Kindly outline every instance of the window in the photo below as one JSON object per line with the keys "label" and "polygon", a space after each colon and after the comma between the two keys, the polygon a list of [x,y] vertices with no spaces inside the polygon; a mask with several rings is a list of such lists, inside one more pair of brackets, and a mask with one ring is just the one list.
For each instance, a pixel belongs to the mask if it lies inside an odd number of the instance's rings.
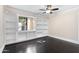
{"label": "window", "polygon": [[18,22],[19,27],[18,30],[21,31],[31,31],[35,30],[35,22],[34,18],[30,17],[27,17],[19,16],[19,24]]}

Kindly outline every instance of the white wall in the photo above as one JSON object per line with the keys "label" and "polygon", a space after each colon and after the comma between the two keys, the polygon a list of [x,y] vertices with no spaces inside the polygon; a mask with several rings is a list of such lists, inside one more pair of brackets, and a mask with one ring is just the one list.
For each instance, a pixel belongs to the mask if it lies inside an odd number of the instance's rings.
{"label": "white wall", "polygon": [[[4,16],[5,20],[5,34],[6,44],[8,44],[22,41],[28,40],[42,36],[44,36],[48,34],[48,30],[47,32],[48,28],[47,18],[43,17],[31,12],[18,9],[10,7],[11,6],[5,6],[5,18]],[[17,20],[18,22],[17,14],[27,16],[32,16],[36,17],[35,21],[36,19],[36,31],[30,32],[18,32],[18,24]],[[6,27],[6,25],[7,25],[7,26]]]}
{"label": "white wall", "polygon": [[79,9],[77,8],[73,8],[71,9],[67,9],[69,10],[62,11],[55,13],[51,16],[50,17],[49,21],[48,25],[49,23],[48,29],[49,27],[49,31],[47,32],[49,32],[49,36],[57,37],[66,39],[67,40],[72,40],[77,41],[78,39],[78,22],[77,24],[78,18],[78,14],[77,14]]}
{"label": "white wall", "polygon": [[3,32],[3,7],[4,6],[0,5],[0,51],[1,53],[4,47],[5,42],[3,34],[4,30]]}

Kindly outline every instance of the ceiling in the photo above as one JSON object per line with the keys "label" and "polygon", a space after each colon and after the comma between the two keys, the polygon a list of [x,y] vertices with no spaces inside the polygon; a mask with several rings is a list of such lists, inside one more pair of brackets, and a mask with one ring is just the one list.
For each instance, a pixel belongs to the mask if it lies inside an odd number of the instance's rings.
{"label": "ceiling", "polygon": [[[28,11],[36,13],[41,13],[43,11],[38,10],[44,8],[47,6],[43,5],[10,5],[11,7],[18,8],[19,9]],[[58,7],[60,11],[67,10],[73,8],[79,7],[79,5],[53,5],[53,7]]]}

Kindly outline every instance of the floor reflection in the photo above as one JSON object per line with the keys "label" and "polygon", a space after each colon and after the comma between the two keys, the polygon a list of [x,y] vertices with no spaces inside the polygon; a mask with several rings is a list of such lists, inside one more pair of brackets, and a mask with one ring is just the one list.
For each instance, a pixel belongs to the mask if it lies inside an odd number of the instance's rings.
{"label": "floor reflection", "polygon": [[28,47],[27,45],[26,52],[27,53],[36,53],[37,51],[36,50],[36,46],[30,45]]}

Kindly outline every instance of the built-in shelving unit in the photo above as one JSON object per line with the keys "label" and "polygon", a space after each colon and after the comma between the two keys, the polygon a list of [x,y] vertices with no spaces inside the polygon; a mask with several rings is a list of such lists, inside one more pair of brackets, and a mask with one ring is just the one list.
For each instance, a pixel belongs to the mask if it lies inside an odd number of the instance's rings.
{"label": "built-in shelving unit", "polygon": [[4,31],[6,42],[6,44],[10,43],[15,42],[16,38],[16,29],[17,31],[16,26],[16,15],[13,13],[7,10],[5,10],[4,15],[4,29],[5,33]]}
{"label": "built-in shelving unit", "polygon": [[48,24],[47,19],[42,18],[38,18],[37,21],[37,25],[36,29],[38,34],[48,34]]}
{"label": "built-in shelving unit", "polygon": [[[4,19],[5,17],[4,22],[4,27],[5,25],[4,30],[5,33],[4,33],[6,41],[6,44],[9,44],[19,42],[33,39],[39,37],[44,36],[48,34],[48,23],[46,18],[43,18],[36,16],[35,23],[36,21],[36,25],[35,30],[29,31],[18,31],[18,21],[17,14],[13,12],[15,11],[11,9],[10,11],[10,8],[8,9],[9,8],[5,9]],[[23,11],[21,11],[17,10],[19,11],[16,13],[19,13]],[[23,12],[23,13],[24,13],[25,12]]]}

